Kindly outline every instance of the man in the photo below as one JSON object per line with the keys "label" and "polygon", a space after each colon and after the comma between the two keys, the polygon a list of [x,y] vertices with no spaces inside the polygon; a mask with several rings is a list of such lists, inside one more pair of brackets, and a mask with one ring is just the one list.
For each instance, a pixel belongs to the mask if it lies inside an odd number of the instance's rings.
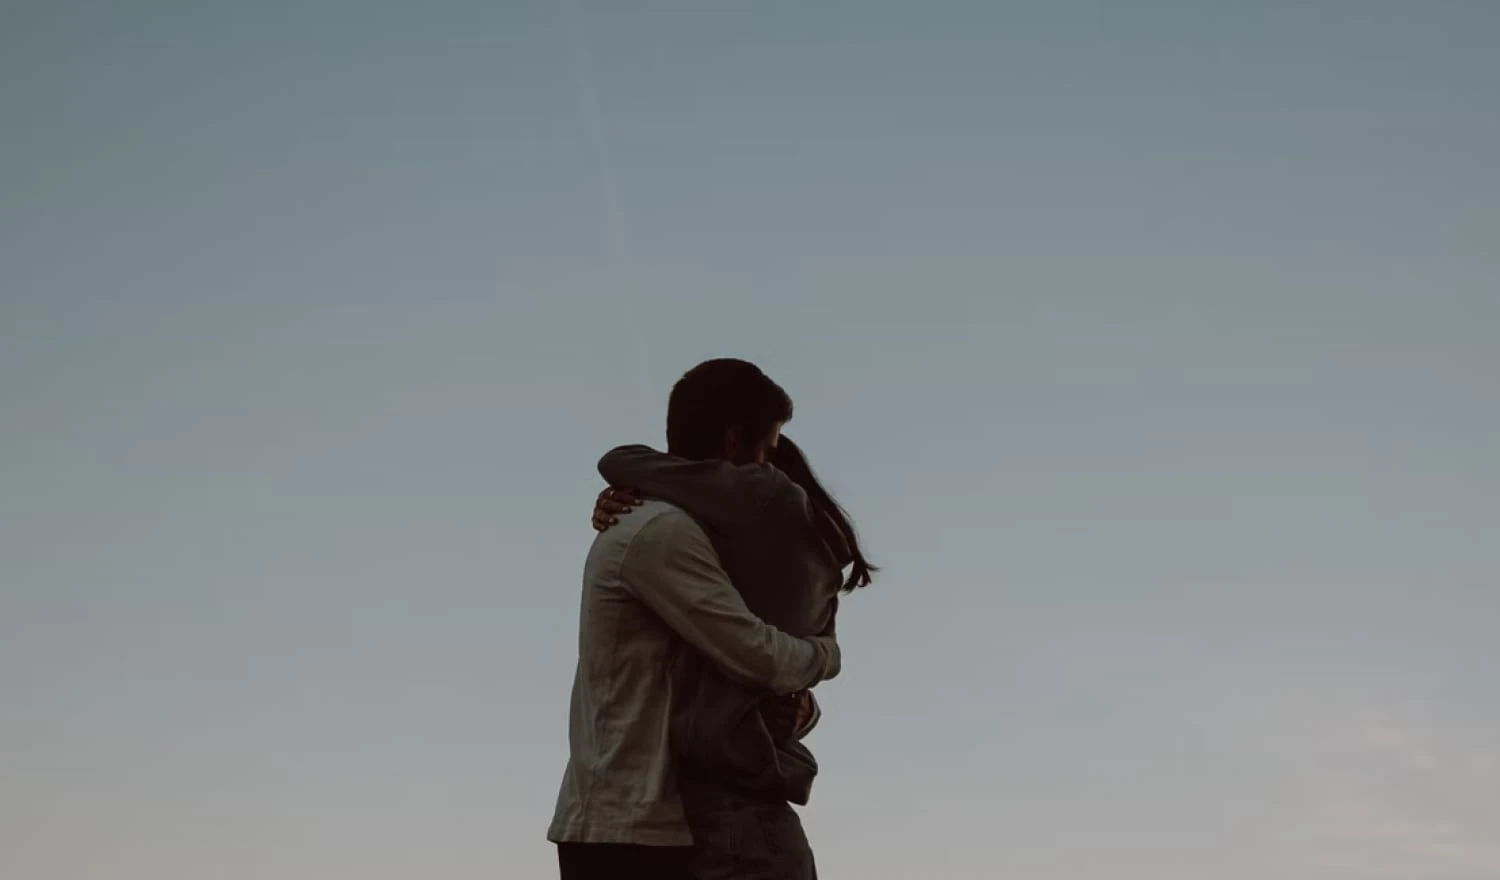
{"label": "man", "polygon": [[[570,757],[547,838],[558,845],[561,880],[607,878],[686,880],[692,841],[678,793],[669,747],[672,659],[685,644],[735,682],[777,694],[794,693],[838,674],[841,657],[833,637],[794,638],[753,616],[720,565],[707,535],[684,511],[660,501],[647,501],[622,523],[597,536],[586,560],[580,616],[580,642],[570,710]],[[675,435],[715,439],[726,458],[763,464],[792,408],[784,391],[750,363],[725,359],[703,363],[674,386],[668,414],[669,447]]]}

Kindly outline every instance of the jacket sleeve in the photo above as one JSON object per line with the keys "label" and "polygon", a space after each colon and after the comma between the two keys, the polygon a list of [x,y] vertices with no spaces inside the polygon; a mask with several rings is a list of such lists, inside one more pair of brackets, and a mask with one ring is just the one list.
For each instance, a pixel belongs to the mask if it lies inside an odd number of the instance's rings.
{"label": "jacket sleeve", "polygon": [[803,639],[788,635],[754,616],[723,570],[707,536],[685,512],[671,511],[655,517],[634,536],[622,562],[621,577],[626,589],[659,616],[668,627],[732,679],[744,685],[781,694],[797,691],[838,675],[842,658],[836,641],[830,634]]}
{"label": "jacket sleeve", "polygon": [[767,465],[735,465],[723,460],[691,460],[663,453],[642,444],[613,448],[601,458],[598,465],[599,474],[613,486],[630,487],[680,508],[713,531],[720,531],[751,523],[764,516],[785,517],[811,522],[810,509],[805,491],[777,468]]}
{"label": "jacket sleeve", "polygon": [[[804,726],[793,732],[793,737],[798,740],[803,739],[813,731],[821,720],[822,713],[820,705],[814,693],[809,692],[811,707],[810,717]],[[836,597],[833,601],[833,608],[827,625],[820,636],[832,639],[836,637],[836,624],[839,601]]]}

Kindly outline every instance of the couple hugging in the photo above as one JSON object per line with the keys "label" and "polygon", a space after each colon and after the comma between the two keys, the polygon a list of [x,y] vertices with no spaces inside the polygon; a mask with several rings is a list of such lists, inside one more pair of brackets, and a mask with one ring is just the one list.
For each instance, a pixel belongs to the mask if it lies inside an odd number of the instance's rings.
{"label": "couple hugging", "polygon": [[569,756],[548,838],[558,845],[561,880],[815,880],[814,858],[793,804],[806,804],[818,765],[801,740],[817,723],[820,712],[808,689],[840,672],[841,657],[834,630],[839,594],[869,584],[873,568],[865,561],[848,516],[819,483],[799,449],[780,430],[793,414],[788,394],[752,363],[720,358],[696,366],[675,383],[668,402],[666,454],[641,446],[622,446],[603,455],[598,470],[611,487],[600,494],[593,518],[598,534],[584,563],[578,655],[569,715]]}

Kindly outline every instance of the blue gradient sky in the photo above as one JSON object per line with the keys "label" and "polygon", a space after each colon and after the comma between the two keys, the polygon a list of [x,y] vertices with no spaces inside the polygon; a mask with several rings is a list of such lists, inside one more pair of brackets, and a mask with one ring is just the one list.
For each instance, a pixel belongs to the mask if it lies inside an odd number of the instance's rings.
{"label": "blue gradient sky", "polygon": [[550,876],[554,862],[543,836],[562,766],[579,580],[598,453],[617,442],[658,441],[668,385],[697,359],[726,353],[759,360],[797,399],[796,436],[852,511],[884,576],[844,606],[845,676],[819,693],[828,713],[813,741],[825,769],[807,819],[826,876],[1185,880],[1467,880],[1500,875],[1500,697],[1493,637],[1500,601],[1500,6],[1485,2],[1031,3],[579,1],[573,29],[560,2],[20,3],[0,10],[0,868],[12,880],[367,880]]}

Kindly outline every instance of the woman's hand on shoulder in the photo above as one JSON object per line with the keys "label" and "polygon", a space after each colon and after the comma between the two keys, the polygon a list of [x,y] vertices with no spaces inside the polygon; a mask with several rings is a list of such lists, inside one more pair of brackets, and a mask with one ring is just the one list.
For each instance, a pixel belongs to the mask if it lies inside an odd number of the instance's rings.
{"label": "woman's hand on shoulder", "polygon": [[629,513],[645,501],[639,491],[633,488],[617,487],[612,486],[603,490],[597,497],[592,519],[593,529],[602,533],[618,523],[618,517]]}

